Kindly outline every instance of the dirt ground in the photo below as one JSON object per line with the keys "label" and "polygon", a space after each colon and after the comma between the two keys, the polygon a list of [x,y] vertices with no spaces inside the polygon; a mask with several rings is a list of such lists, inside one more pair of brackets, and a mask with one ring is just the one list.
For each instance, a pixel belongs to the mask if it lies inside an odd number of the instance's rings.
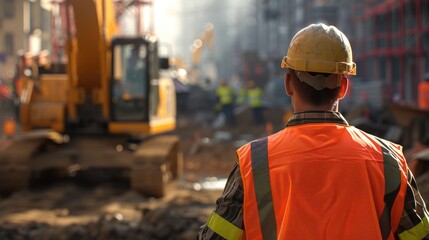
{"label": "dirt ground", "polygon": [[65,239],[180,239],[184,240],[194,239],[200,226],[204,224],[215,205],[215,201],[220,194],[230,171],[236,162],[235,149],[250,140],[266,135],[267,131],[274,131],[281,128],[283,112],[278,110],[266,110],[266,119],[274,125],[264,126],[255,126],[251,123],[249,110],[240,113],[238,120],[241,124],[231,127],[213,128],[211,124],[216,118],[215,114],[208,118],[206,113],[192,114],[180,118],[178,122],[178,129],[173,133],[181,136],[181,143],[184,156],[184,173],[182,177],[169,185],[166,196],[158,199],[152,198],[130,190],[128,181],[109,182],[88,186],[70,179],[57,179],[42,183],[29,189],[2,196],[0,200],[0,239]]}

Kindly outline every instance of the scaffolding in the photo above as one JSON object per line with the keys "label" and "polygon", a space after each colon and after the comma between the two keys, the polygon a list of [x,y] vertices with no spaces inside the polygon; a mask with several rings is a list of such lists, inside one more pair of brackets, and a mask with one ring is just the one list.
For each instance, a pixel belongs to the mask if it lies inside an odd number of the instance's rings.
{"label": "scaffolding", "polygon": [[365,81],[383,81],[386,85],[392,87],[386,89],[387,99],[415,103],[417,99],[417,86],[425,73],[429,72],[429,48],[427,43],[429,42],[429,1],[421,0],[363,0],[365,1],[354,2],[351,9],[354,16],[353,36],[350,37],[358,66],[358,77]]}

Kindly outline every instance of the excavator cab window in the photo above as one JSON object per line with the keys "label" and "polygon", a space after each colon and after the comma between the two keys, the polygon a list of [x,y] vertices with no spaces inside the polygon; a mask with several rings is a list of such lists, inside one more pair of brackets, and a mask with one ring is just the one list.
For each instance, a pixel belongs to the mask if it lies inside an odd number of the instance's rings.
{"label": "excavator cab window", "polygon": [[114,42],[112,45],[112,78],[111,85],[112,101],[111,112],[113,121],[148,121],[148,106],[149,78],[148,57],[149,57],[147,45],[145,42]]}

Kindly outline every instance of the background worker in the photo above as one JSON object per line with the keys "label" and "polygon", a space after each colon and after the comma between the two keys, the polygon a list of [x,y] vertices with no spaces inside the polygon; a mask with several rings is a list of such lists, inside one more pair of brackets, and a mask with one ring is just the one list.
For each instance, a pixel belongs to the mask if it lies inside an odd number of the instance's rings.
{"label": "background worker", "polygon": [[244,86],[240,86],[238,90],[236,92],[236,100],[235,102],[237,106],[239,106],[244,105],[247,101],[247,90]]}
{"label": "background worker", "polygon": [[259,86],[258,87],[254,81],[249,81],[249,88],[247,92],[248,98],[248,103],[252,110],[252,115],[254,124],[259,125],[265,124],[264,123],[263,106],[263,91]]}
{"label": "background worker", "polygon": [[287,123],[284,129],[270,136],[250,142],[237,150],[238,162],[231,173],[222,196],[218,199],[216,208],[205,225],[201,228],[198,235],[198,239],[301,239],[428,239],[429,227],[428,212],[404,157],[401,146],[366,133],[350,125],[339,112],[339,100],[345,96],[348,84],[347,75],[356,75],[356,66],[352,58],[351,46],[346,36],[335,27],[322,24],[312,24],[298,32],[291,41],[288,51],[282,62],[282,68],[287,68],[284,81],[286,93],[291,98],[294,113]]}
{"label": "background worker", "polygon": [[419,92],[418,98],[419,108],[425,110],[429,110],[429,73],[425,73],[423,81],[420,82],[418,86],[418,94]]}
{"label": "background worker", "polygon": [[225,80],[221,80],[219,86],[216,90],[216,96],[218,100],[218,105],[225,117],[226,121],[227,124],[231,126],[235,124],[235,116],[233,111],[234,105],[234,92],[233,88],[228,85]]}

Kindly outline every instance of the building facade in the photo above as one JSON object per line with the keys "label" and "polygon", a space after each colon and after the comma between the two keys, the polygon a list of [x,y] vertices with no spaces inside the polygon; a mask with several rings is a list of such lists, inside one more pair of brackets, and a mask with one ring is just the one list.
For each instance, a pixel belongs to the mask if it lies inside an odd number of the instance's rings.
{"label": "building facade", "polygon": [[18,51],[35,53],[43,49],[49,49],[50,45],[49,41],[50,37],[49,31],[50,21],[50,14],[49,9],[45,9],[44,1],[38,0],[0,0],[0,79],[7,81],[11,81],[15,73],[15,63],[16,65]]}
{"label": "building facade", "polygon": [[358,77],[364,81],[380,81],[390,87],[390,91],[387,96],[390,100],[410,102],[415,102],[417,98],[417,85],[422,79],[424,74],[429,72],[429,1],[425,0],[400,0],[396,1],[388,0],[364,0],[366,1],[353,2],[351,8],[354,24],[350,25],[353,29],[351,38],[352,46],[354,50],[356,60],[359,67],[358,72]]}
{"label": "building facade", "polygon": [[14,74],[14,63],[16,60],[16,54],[18,50],[23,47],[24,41],[24,35],[25,35],[23,31],[24,27],[23,10],[23,1],[5,0],[0,0],[0,79],[5,80],[12,78]]}
{"label": "building facade", "polygon": [[259,0],[259,15],[258,50],[260,56],[268,56],[276,61],[283,57],[293,36],[297,31],[311,23],[320,22],[336,26],[348,36],[354,52],[354,60],[358,63],[357,76],[353,77],[354,82],[360,82],[364,87],[366,82],[378,82],[384,86],[385,90],[383,100],[415,103],[417,98],[417,86],[425,74],[429,73],[429,0],[367,0],[359,1],[337,0],[292,0],[288,1],[274,0]]}

